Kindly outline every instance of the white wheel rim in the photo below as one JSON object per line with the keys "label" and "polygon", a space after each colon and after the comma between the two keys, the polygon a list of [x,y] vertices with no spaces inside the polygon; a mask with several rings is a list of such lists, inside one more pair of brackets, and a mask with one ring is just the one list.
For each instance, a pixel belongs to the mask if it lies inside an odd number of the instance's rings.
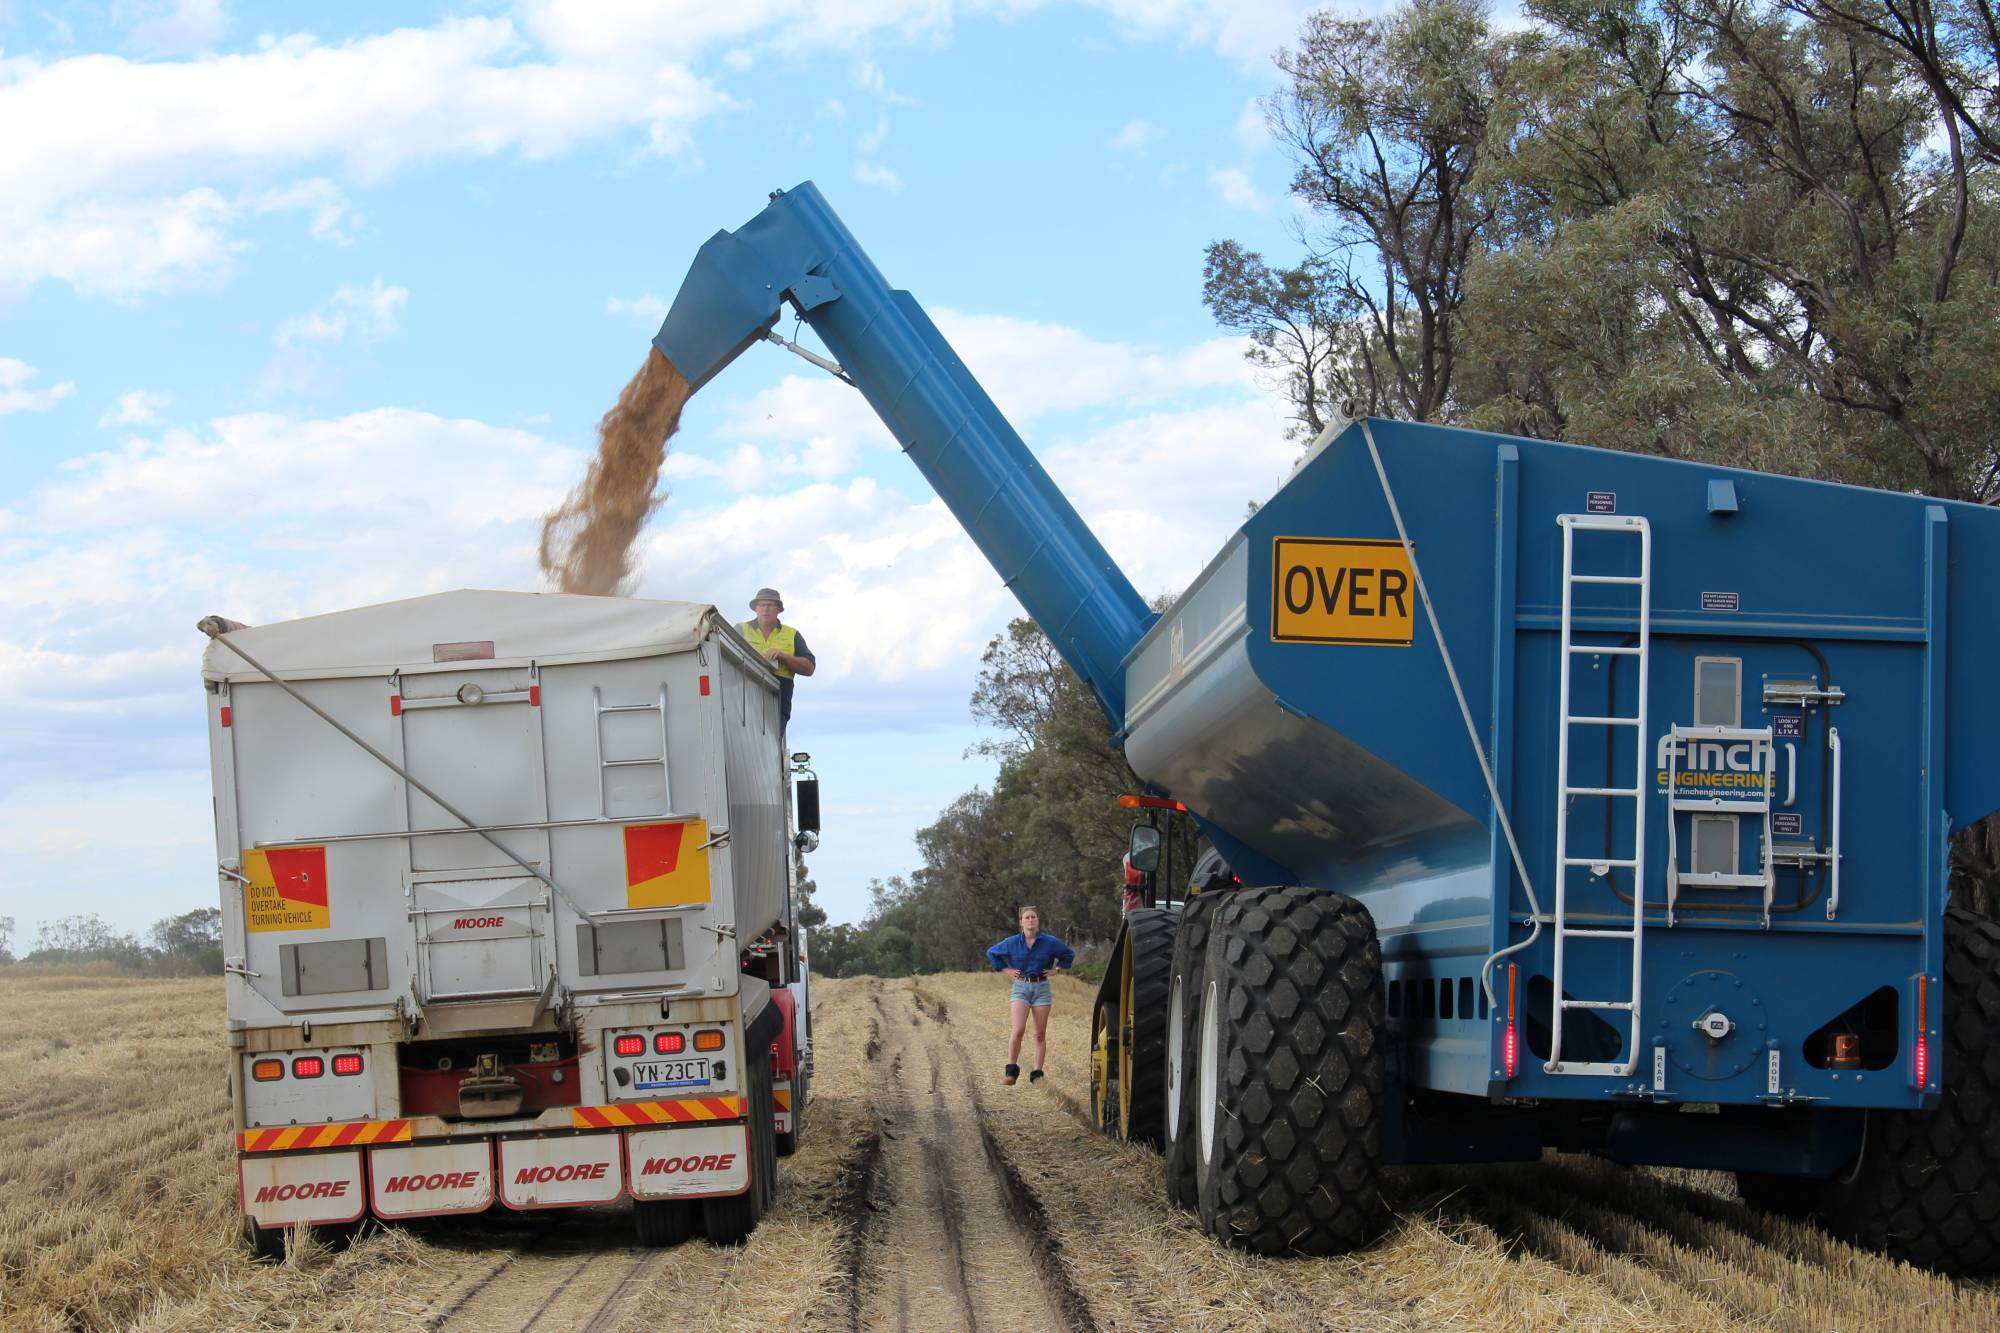
{"label": "white wheel rim", "polygon": [[1181,1102],[1183,1049],[1183,1012],[1185,1004],[1183,979],[1176,974],[1171,983],[1167,1067],[1167,1128],[1169,1141],[1175,1140],[1179,1134],[1178,1115]]}
{"label": "white wheel rim", "polygon": [[1202,1160],[1205,1164],[1213,1162],[1216,1121],[1218,1074],[1218,985],[1212,980],[1206,984],[1202,1005],[1198,1071],[1198,1131]]}

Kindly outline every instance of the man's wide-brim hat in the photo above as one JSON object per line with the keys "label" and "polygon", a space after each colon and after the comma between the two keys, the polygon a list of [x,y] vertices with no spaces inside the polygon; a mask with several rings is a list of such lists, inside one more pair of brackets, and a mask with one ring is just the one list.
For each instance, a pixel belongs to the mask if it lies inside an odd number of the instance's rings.
{"label": "man's wide-brim hat", "polygon": [[774,588],[764,587],[757,590],[750,602],[751,609],[755,610],[758,603],[765,601],[770,601],[777,604],[777,608],[781,613],[784,608],[781,596]]}

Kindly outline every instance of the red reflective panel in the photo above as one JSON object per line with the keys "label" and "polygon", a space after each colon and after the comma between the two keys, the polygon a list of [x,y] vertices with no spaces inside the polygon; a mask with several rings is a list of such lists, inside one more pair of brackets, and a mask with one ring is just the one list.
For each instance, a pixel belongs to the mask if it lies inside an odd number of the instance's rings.
{"label": "red reflective panel", "polygon": [[645,1040],[642,1036],[634,1035],[627,1035],[616,1038],[614,1045],[615,1054],[622,1057],[638,1056],[644,1053],[646,1045]]}
{"label": "red reflective panel", "polygon": [[340,1054],[333,1058],[333,1073],[338,1076],[349,1076],[361,1074],[363,1068],[363,1057],[358,1054]]}
{"label": "red reflective panel", "polygon": [[686,1040],[684,1034],[677,1032],[666,1032],[655,1035],[654,1046],[656,1052],[663,1054],[674,1054],[685,1050]]}
{"label": "red reflective panel", "polygon": [[294,1076],[300,1078],[314,1078],[322,1076],[326,1064],[321,1056],[301,1056],[293,1059],[292,1070]]}

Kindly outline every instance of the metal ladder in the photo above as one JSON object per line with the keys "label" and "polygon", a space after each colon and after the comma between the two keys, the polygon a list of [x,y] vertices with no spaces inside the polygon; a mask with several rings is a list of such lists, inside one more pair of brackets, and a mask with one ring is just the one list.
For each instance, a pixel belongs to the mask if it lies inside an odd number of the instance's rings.
{"label": "metal ladder", "polygon": [[[1551,1045],[1545,1069],[1549,1074],[1626,1077],[1637,1069],[1641,1028],[1640,1004],[1643,956],[1647,751],[1647,712],[1650,633],[1650,526],[1644,517],[1600,514],[1565,514],[1557,517],[1563,531],[1558,760],[1556,804]],[[1571,711],[1571,677],[1574,658],[1587,655],[1637,658],[1637,715],[1578,715]],[[1573,593],[1578,585],[1624,585],[1638,589],[1637,642],[1632,644],[1578,644],[1574,638]],[[1566,945],[1577,940],[1596,942],[1629,941],[1631,988],[1624,999],[1569,999],[1565,997]],[[1574,857],[1567,842],[1569,802],[1580,795],[1630,803],[1632,844],[1630,857]],[[1570,779],[1571,733],[1576,728],[1590,728],[1601,734],[1621,728],[1634,729],[1634,768],[1630,787],[1578,787]],[[1568,889],[1572,871],[1581,868],[1607,879],[1615,868],[1630,870],[1632,888],[1630,925],[1622,927],[1574,927],[1568,924]],[[1630,1026],[1625,1059],[1608,1062],[1563,1061],[1564,1014],[1572,1009],[1624,1013]],[[1579,574],[1575,568],[1575,534],[1581,530],[1634,536],[1639,542],[1638,575]]]}
{"label": "metal ladder", "polygon": [[[602,687],[592,687],[592,700],[595,713],[593,731],[599,770],[600,818],[609,818],[606,784],[610,769],[624,767],[658,767],[661,775],[662,809],[673,810],[669,770],[667,762],[667,688],[662,684],[656,701],[648,704],[607,705],[602,701]],[[604,718],[610,714],[655,712],[659,719],[659,755],[624,759],[605,759]]]}

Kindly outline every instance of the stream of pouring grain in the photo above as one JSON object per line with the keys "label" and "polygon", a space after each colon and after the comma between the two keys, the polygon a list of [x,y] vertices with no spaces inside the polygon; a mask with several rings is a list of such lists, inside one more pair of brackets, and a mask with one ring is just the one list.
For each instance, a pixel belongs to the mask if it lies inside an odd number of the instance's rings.
{"label": "stream of pouring grain", "polygon": [[655,494],[669,439],[678,428],[681,412],[692,391],[687,381],[657,349],[653,349],[599,424],[599,447],[581,482],[544,521],[538,557],[545,576],[562,592],[609,596],[620,591],[634,574],[631,548],[644,524],[664,498]]}

